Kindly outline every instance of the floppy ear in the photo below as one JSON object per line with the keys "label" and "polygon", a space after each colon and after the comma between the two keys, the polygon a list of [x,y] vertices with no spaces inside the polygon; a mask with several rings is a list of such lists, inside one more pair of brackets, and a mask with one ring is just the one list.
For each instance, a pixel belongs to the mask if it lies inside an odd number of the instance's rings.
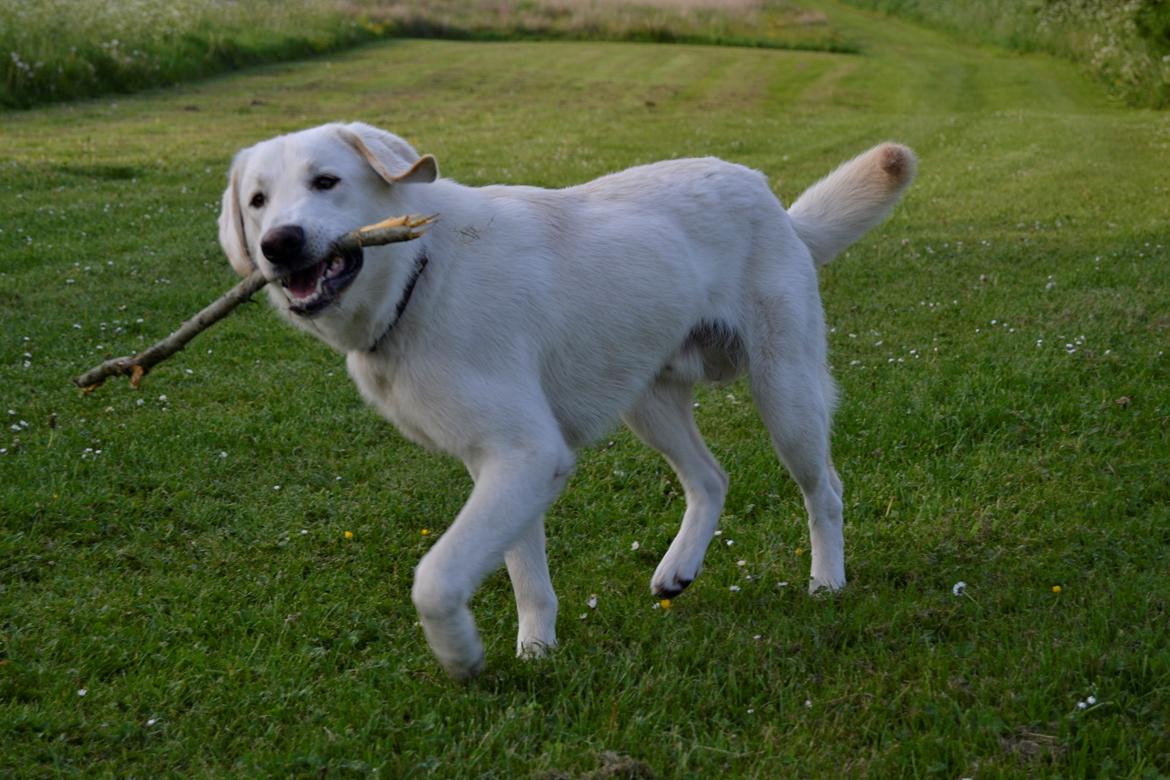
{"label": "floppy ear", "polygon": [[439,177],[437,160],[430,154],[420,157],[407,142],[395,135],[362,123],[353,123],[338,128],[339,135],[360,154],[375,172],[388,184],[417,183],[431,183]]}
{"label": "floppy ear", "polygon": [[238,183],[245,156],[243,151],[236,155],[229,173],[229,182],[222,199],[221,212],[218,219],[220,243],[233,269],[242,277],[248,277],[256,268],[248,247],[239,200],[239,187]]}

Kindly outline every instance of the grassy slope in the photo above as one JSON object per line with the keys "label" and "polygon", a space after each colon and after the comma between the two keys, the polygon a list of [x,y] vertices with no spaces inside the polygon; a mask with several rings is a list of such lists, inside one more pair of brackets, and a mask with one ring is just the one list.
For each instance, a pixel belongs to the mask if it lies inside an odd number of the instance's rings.
{"label": "grassy slope", "polygon": [[[559,0],[432,0],[424,4],[409,0],[263,0],[226,4],[219,0],[139,0],[130,8],[123,2],[96,3],[92,0],[0,0],[0,109],[44,104],[173,85],[249,66],[305,58],[383,38],[436,38],[462,40],[597,40],[639,42],[668,42],[845,52],[857,49],[822,20],[787,2],[768,2],[767,7],[745,0],[735,3],[675,4],[668,0],[644,0],[636,5],[616,0],[567,3]],[[85,24],[68,24],[72,19],[85,19]]]}
{"label": "grassy slope", "polygon": [[[1110,774],[1170,771],[1170,671],[1165,637],[1168,552],[1167,395],[1166,115],[1116,109],[1064,63],[970,49],[901,23],[831,6],[834,24],[866,44],[860,56],[640,45],[388,43],[305,65],[284,65],[139,98],[71,105],[4,117],[0,159],[0,414],[6,415],[0,471],[0,772],[137,774],[412,774],[512,776],[596,770],[612,750],[668,776]],[[733,480],[726,516],[702,577],[668,612],[653,609],[645,586],[682,513],[682,496],[664,464],[621,431],[584,455],[569,491],[547,519],[563,646],[547,664],[511,660],[515,613],[505,577],[493,576],[475,602],[491,669],[466,690],[443,680],[415,624],[407,593],[413,564],[457,509],[469,484],[459,465],[406,444],[359,402],[336,355],[279,324],[263,306],[250,306],[151,377],[140,394],[116,385],[81,399],[66,379],[107,352],[125,353],[165,331],[231,280],[214,238],[214,216],[231,152],[261,137],[337,117],[384,123],[440,157],[446,173],[468,183],[569,184],[631,164],[674,155],[715,154],[765,169],[786,201],[843,157],[887,136],[910,142],[922,156],[921,180],[891,222],[826,271],[823,283],[843,404],[837,419],[836,458],[846,479],[851,588],[838,599],[809,600],[801,591],[808,563],[799,497],[777,467],[741,385],[704,392],[698,418]],[[951,596],[957,580],[967,581],[969,599]]]}

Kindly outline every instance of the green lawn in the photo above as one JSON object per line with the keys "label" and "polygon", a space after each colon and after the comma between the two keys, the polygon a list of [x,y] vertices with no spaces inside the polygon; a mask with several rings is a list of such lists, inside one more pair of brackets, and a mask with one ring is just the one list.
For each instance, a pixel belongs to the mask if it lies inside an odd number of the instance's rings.
{"label": "green lawn", "polygon": [[[0,654],[0,775],[166,776],[809,777],[1163,776],[1170,772],[1170,442],[1169,114],[1121,108],[1067,62],[965,46],[909,24],[826,3],[831,25],[862,51],[842,54],[640,44],[393,42],[157,92],[0,115]],[[822,274],[833,360],[844,398],[836,420],[835,458],[845,480],[849,586],[839,597],[809,599],[807,538],[798,491],[777,465],[743,384],[702,392],[698,420],[733,482],[725,516],[701,578],[667,610],[655,609],[647,584],[682,515],[682,492],[664,462],[619,430],[587,452],[547,523],[562,648],[539,664],[513,660],[515,605],[504,573],[491,577],[473,604],[488,650],[488,672],[466,688],[448,682],[428,652],[408,596],[413,566],[458,510],[470,484],[460,464],[409,445],[360,401],[338,355],[278,322],[266,305],[249,305],[151,374],[137,393],[119,381],[83,398],[68,380],[106,355],[131,352],[161,336],[234,281],[215,239],[219,197],[233,151],[266,136],[334,119],[363,119],[399,132],[461,182],[567,185],[637,163],[683,155],[717,155],[763,169],[785,202],[845,157],[890,137],[920,153],[920,178],[892,219]]]}

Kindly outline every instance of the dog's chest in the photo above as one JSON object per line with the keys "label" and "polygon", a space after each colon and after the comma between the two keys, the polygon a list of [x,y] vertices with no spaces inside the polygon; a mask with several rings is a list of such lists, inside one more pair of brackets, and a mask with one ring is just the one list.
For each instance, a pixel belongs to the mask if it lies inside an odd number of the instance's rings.
{"label": "dog's chest", "polygon": [[350,352],[347,358],[347,365],[350,375],[364,399],[395,426],[408,439],[428,449],[445,449],[441,431],[437,430],[426,400],[426,390],[419,388],[402,365],[391,358],[366,353]]}

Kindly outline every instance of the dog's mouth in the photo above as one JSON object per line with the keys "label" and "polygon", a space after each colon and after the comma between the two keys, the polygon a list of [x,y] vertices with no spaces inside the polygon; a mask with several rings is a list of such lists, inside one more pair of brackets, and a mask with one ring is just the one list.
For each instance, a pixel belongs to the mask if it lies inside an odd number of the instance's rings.
{"label": "dog's mouth", "polygon": [[343,292],[354,280],[362,268],[363,254],[361,248],[332,253],[319,263],[294,272],[282,278],[281,283],[290,298],[289,310],[298,316],[311,317],[318,315],[338,300]]}

